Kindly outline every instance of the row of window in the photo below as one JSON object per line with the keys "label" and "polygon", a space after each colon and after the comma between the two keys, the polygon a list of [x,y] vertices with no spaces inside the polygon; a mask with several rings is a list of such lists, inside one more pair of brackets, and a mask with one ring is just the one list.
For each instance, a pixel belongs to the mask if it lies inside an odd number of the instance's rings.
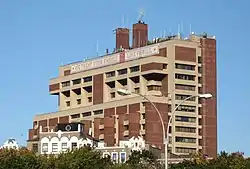
{"label": "row of window", "polygon": [[[195,112],[196,110],[196,106],[180,105],[177,109],[177,111],[190,112]],[[176,104],[176,106],[177,106],[177,105]]]}
{"label": "row of window", "polygon": [[[97,111],[93,111],[94,116],[95,115],[98,115],[103,114],[103,110],[95,110]],[[71,115],[72,120],[73,119],[80,118],[80,114],[78,113],[79,114],[75,114]],[[82,114],[83,117],[91,116],[92,113],[90,112],[85,112],[83,113]]]}
{"label": "row of window", "polygon": [[[189,95],[184,95],[176,94],[175,97],[176,100],[184,100],[188,98],[189,97],[191,96]],[[189,101],[195,101],[196,99],[196,97],[192,97],[187,100]]]}
{"label": "row of window", "polygon": [[[84,84],[85,83],[93,81],[92,80],[92,76],[87,76],[89,77],[80,78],[72,80],[73,85],[81,84],[83,79]],[[62,87],[66,87],[70,86],[70,81],[64,81],[66,82],[62,82]]]}
{"label": "row of window", "polygon": [[176,142],[187,143],[196,143],[196,138],[180,137],[176,137],[175,140]]}
{"label": "row of window", "polygon": [[176,126],[175,129],[176,132],[181,132],[192,133],[196,133],[196,128],[192,127],[188,127]]}
{"label": "row of window", "polygon": [[175,119],[175,121],[183,122],[196,123],[196,118],[194,117],[180,116],[176,116]]}
{"label": "row of window", "polygon": [[175,89],[184,90],[191,91],[195,91],[196,87],[197,86],[190,85],[176,84],[175,85]]}
{"label": "row of window", "polygon": [[[129,68],[130,72],[131,73],[135,72],[140,71],[140,67],[138,66],[134,66]],[[128,69],[127,68],[123,69],[117,70],[118,75],[123,75],[128,73]],[[106,78],[113,77],[117,74],[116,73],[115,71],[110,71],[112,72],[107,72],[106,74]]]}
{"label": "row of window", "polygon": [[126,161],[126,152],[122,152],[118,153],[119,152],[111,152],[111,154],[108,152],[104,152],[103,155],[103,157],[107,157],[106,158],[110,156],[113,162],[118,163],[118,162],[123,163]]}
{"label": "row of window", "polygon": [[[92,103],[92,97],[90,96],[91,97],[87,97],[87,101],[88,103]],[[82,101],[81,99],[77,99],[76,102],[77,100],[77,105],[81,105]],[[66,101],[66,106],[69,107],[70,107],[71,103],[70,101]]]}
{"label": "row of window", "polygon": [[179,153],[187,153],[191,154],[196,152],[196,149],[194,148],[188,148],[180,147],[176,147],[176,152]]}
{"label": "row of window", "polygon": [[177,79],[184,80],[195,81],[195,75],[191,75],[181,74],[175,74],[175,78]]}
{"label": "row of window", "polygon": [[[67,145],[69,144],[66,142],[62,143],[61,143],[61,147],[58,146],[60,146],[58,143],[52,143],[52,152],[57,153],[55,152],[59,152],[59,148],[62,150],[60,151],[67,151],[69,149],[73,150],[77,148],[77,143],[75,142],[71,143],[71,145]],[[42,143],[42,151],[43,153],[47,153],[49,150],[49,144],[47,143]]]}
{"label": "row of window", "polygon": [[190,70],[194,71],[195,70],[195,66],[194,65],[180,64],[176,63],[175,66],[176,69],[179,69]]}

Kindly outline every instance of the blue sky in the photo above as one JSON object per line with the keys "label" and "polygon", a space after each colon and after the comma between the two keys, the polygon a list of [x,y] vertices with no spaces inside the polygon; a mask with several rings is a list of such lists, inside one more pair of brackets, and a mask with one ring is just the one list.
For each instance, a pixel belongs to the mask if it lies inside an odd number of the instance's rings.
{"label": "blue sky", "polygon": [[0,0],[0,70],[1,74],[0,93],[0,144],[9,137],[16,137],[21,144],[26,140],[28,129],[32,127],[32,119],[34,115],[40,113],[53,112],[57,110],[57,100],[55,96],[50,96],[48,92],[48,85],[49,79],[58,75],[58,68],[62,63],[66,64],[74,61],[83,60],[84,56],[96,56],[96,44],[98,40],[100,53],[104,53],[106,48],[112,49],[116,43],[112,30],[119,26],[127,26],[131,28],[132,23],[136,21],[140,10],[146,11],[144,19],[149,25],[149,37],[160,36],[165,29],[167,34],[171,28],[173,33],[177,32],[178,24],[183,23],[183,33],[187,35],[189,31],[189,25],[192,24],[192,31],[199,33],[206,32],[216,36],[217,40],[218,76],[218,126],[219,150],[234,151],[243,151],[250,156],[250,136],[249,132],[250,124],[250,109],[245,105],[249,104],[248,94],[250,96],[249,84],[250,60],[250,56],[247,52],[249,47],[250,13],[250,0],[203,0],[171,0],[129,0],[125,1],[109,0],[93,0],[89,1],[81,0],[70,1],[66,0],[42,0],[38,1],[30,0]]}

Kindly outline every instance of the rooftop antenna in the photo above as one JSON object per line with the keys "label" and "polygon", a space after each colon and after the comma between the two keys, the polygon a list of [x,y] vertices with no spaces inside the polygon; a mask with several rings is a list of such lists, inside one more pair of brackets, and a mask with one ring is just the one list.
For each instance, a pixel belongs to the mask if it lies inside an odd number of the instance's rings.
{"label": "rooftop antenna", "polygon": [[183,21],[181,21],[181,25],[180,34],[180,38],[182,38],[183,32],[184,31],[183,28]]}
{"label": "rooftop antenna", "polygon": [[171,27],[169,31],[170,31],[170,36],[172,36],[172,32]]}
{"label": "rooftop antenna", "polygon": [[178,31],[177,36],[179,40],[180,38],[180,25],[178,23]]}
{"label": "rooftop antenna", "polygon": [[99,50],[99,43],[97,39],[96,47],[97,57],[99,56],[99,52],[98,54]]}
{"label": "rooftop antenna", "polygon": [[191,36],[192,33],[192,25],[190,23],[189,28],[189,32]]}
{"label": "rooftop antenna", "polygon": [[164,39],[166,36],[166,30],[164,28],[163,35]]}
{"label": "rooftop antenna", "polygon": [[141,10],[139,14],[138,22],[141,23],[143,23],[143,18],[145,14],[144,10]]}

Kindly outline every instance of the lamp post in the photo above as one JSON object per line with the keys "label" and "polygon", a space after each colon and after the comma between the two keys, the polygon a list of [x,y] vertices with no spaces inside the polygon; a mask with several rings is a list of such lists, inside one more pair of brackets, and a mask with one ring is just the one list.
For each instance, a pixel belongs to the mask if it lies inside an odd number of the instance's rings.
{"label": "lamp post", "polygon": [[167,128],[167,136],[165,140],[165,169],[168,169],[168,157],[166,152],[168,152],[169,137],[168,136],[169,134],[170,124],[172,121],[172,119],[179,107],[181,105],[186,101],[190,99],[195,97],[208,99],[212,97],[212,95],[210,94],[199,94],[197,95],[192,95],[186,98],[179,103],[175,108],[168,121]]}
{"label": "lamp post", "polygon": [[[194,97],[203,98],[207,99],[212,97],[212,95],[210,94],[205,94],[193,95],[186,98],[179,103],[175,108],[168,121],[167,127],[167,131],[165,134],[165,129],[163,120],[161,115],[159,111],[153,102],[152,102],[145,96],[139,93],[133,92],[131,92],[127,90],[122,89],[118,89],[118,94],[123,95],[129,95],[134,94],[138,95],[142,97],[151,103],[151,104],[155,109],[160,119],[163,131],[163,140],[165,147],[165,169],[168,169],[168,151],[169,137],[168,139],[170,124],[175,113],[179,107],[181,105],[186,101]],[[167,133],[167,138],[166,136]]]}

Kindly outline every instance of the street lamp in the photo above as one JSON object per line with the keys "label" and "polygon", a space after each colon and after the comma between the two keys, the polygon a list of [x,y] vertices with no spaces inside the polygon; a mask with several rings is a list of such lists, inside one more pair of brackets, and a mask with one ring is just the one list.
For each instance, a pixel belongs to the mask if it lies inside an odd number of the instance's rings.
{"label": "street lamp", "polygon": [[[130,90],[120,89],[117,90],[118,94],[123,95],[129,95],[134,94],[138,95],[142,97],[151,103],[151,104],[155,109],[160,119],[162,125],[163,133],[163,140],[165,147],[165,169],[168,169],[168,151],[169,137],[168,139],[170,124],[175,113],[179,107],[181,105],[186,101],[194,97],[202,98],[207,99],[211,98],[212,96],[212,95],[208,93],[206,94],[192,95],[186,98],[179,103],[175,108],[168,121],[167,127],[167,131],[165,134],[165,129],[163,120],[161,115],[159,111],[153,102],[152,102],[145,96],[139,93],[128,91]],[[166,136],[167,133],[167,138]]]}

